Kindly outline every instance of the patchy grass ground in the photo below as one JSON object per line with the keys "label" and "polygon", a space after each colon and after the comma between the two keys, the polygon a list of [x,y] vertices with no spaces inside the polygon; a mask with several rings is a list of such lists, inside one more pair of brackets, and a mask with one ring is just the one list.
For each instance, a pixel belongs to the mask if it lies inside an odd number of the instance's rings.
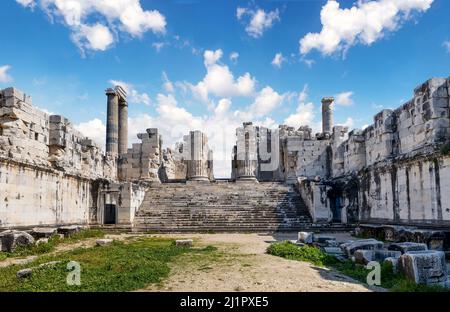
{"label": "patchy grass ground", "polygon": [[[200,249],[192,248],[183,248],[175,246],[172,239],[140,237],[121,241],[115,241],[112,245],[104,247],[80,248],[52,256],[41,256],[31,263],[24,265],[14,265],[0,269],[0,291],[129,291],[142,288],[152,283],[158,283],[169,274],[170,269],[168,265],[174,258],[184,253],[188,253],[194,256],[206,255],[214,251],[213,246]],[[81,286],[69,286],[66,281],[68,273],[67,264],[71,261],[75,261],[81,264]],[[34,270],[31,277],[23,279],[18,279],[15,274],[19,269],[34,267],[52,261],[62,261],[53,267],[45,267]]]}
{"label": "patchy grass ground", "polygon": [[[357,265],[351,261],[341,262],[335,258],[326,254],[317,248],[309,246],[300,247],[287,241],[274,243],[268,247],[267,252],[270,254],[288,259],[309,262],[319,266],[330,267],[361,282],[366,282],[368,273],[371,271],[360,265]],[[398,292],[446,292],[450,291],[443,287],[435,286],[418,285],[408,280],[401,274],[394,274],[391,267],[385,264],[382,264],[381,269],[381,287]]]}
{"label": "patchy grass ground", "polygon": [[0,261],[4,260],[8,258],[25,257],[35,255],[39,255],[51,252],[55,250],[58,245],[65,244],[71,244],[90,238],[99,238],[104,237],[105,233],[101,230],[97,229],[86,229],[78,232],[70,236],[61,239],[59,236],[50,237],[48,243],[44,243],[36,244],[29,246],[22,246],[18,247],[15,251],[10,253],[0,252]]}

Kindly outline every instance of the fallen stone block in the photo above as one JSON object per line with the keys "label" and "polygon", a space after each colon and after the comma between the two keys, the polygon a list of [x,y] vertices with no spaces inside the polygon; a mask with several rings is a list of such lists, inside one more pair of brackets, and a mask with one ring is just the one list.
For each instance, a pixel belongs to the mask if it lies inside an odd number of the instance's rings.
{"label": "fallen stone block", "polygon": [[48,238],[56,234],[57,232],[57,228],[33,228],[29,235],[31,235],[37,240],[41,238]]}
{"label": "fallen stone block", "polygon": [[344,255],[343,251],[338,247],[324,247],[323,249],[325,253],[336,256],[337,255]]}
{"label": "fallen stone block", "polygon": [[335,240],[327,240],[325,243],[327,247],[335,247],[339,248],[339,243]]}
{"label": "fallen stone block", "polygon": [[314,237],[314,233],[310,232],[298,232],[298,241],[302,243],[308,244],[312,244],[313,242]]}
{"label": "fallen stone block", "polygon": [[359,228],[360,228],[360,234],[362,237],[375,238],[379,239],[380,238],[384,238],[384,234],[383,227],[382,225],[368,224],[361,224]]}
{"label": "fallen stone block", "polygon": [[366,265],[370,262],[372,261],[376,261],[380,263],[381,263],[387,258],[400,258],[401,254],[402,253],[398,251],[378,250],[356,250],[354,253],[355,261],[357,264]]}
{"label": "fallen stone block", "polygon": [[14,252],[17,247],[22,246],[28,246],[33,245],[35,241],[33,237],[29,234],[25,232],[21,231],[12,230],[8,230],[1,233],[0,234],[1,247],[1,251],[8,252]]}
{"label": "fallen stone block", "polygon": [[63,234],[65,237],[70,236],[74,234],[79,232],[81,229],[81,227],[76,225],[71,225],[73,226],[63,226],[58,228],[57,231],[58,234]]}
{"label": "fallen stone block", "polygon": [[341,248],[346,255],[350,258],[351,258],[356,250],[373,250],[382,249],[383,247],[383,243],[377,240],[373,239],[362,239],[364,240],[360,240],[348,242],[340,245]]}
{"label": "fallen stone block", "polygon": [[396,251],[400,251],[403,254],[413,251],[424,251],[428,250],[427,245],[422,243],[408,242],[404,242],[402,243],[393,243],[389,245],[388,250]]}
{"label": "fallen stone block", "polygon": [[193,243],[193,240],[191,239],[185,239],[183,240],[176,240],[175,242],[176,246],[185,247],[192,247]]}
{"label": "fallen stone block", "polygon": [[411,242],[415,241],[414,229],[406,229],[400,233],[399,232],[399,236],[398,241],[403,242]]}
{"label": "fallen stone block", "polygon": [[406,278],[418,284],[433,285],[444,285],[447,281],[447,275],[448,275],[444,252],[440,251],[429,250],[427,251],[411,251],[401,256],[399,263],[401,271],[405,274]]}
{"label": "fallen stone block", "polygon": [[29,269],[25,269],[19,270],[16,274],[17,278],[21,279],[30,277],[32,275],[33,271],[32,269],[28,268]]}
{"label": "fallen stone block", "polygon": [[445,234],[443,231],[427,230],[423,230],[417,229],[413,231],[414,239],[413,241],[420,243],[424,243],[427,244],[428,248],[432,250],[440,250],[440,251],[444,250]]}
{"label": "fallen stone block", "polygon": [[326,244],[327,241],[336,241],[336,238],[334,236],[330,235],[322,234],[318,234],[320,235],[314,235],[313,238],[313,242],[315,242],[321,244]]}
{"label": "fallen stone block", "polygon": [[105,246],[110,245],[112,244],[114,240],[112,239],[99,239],[96,241],[96,245],[99,246]]}
{"label": "fallen stone block", "polygon": [[45,244],[46,244],[50,241],[49,240],[48,238],[41,238],[36,241],[36,245]]}
{"label": "fallen stone block", "polygon": [[401,226],[389,225],[385,225],[387,226],[383,226],[384,236],[383,238],[385,241],[392,242],[398,241],[401,235],[405,230],[405,228]]}

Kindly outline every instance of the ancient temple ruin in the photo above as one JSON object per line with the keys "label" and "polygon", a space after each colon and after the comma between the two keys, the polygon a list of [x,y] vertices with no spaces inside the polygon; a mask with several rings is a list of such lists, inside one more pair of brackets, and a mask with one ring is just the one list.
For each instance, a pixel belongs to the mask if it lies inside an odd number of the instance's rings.
{"label": "ancient temple ruin", "polygon": [[163,139],[158,130],[150,126],[137,135],[139,143],[128,144],[128,105],[126,92],[119,86],[106,90],[107,112],[106,151],[81,134],[66,117],[49,115],[32,106],[31,97],[14,88],[0,90],[0,228],[24,227],[61,224],[117,225],[132,229],[177,231],[214,230],[299,230],[317,225],[398,224],[441,228],[450,225],[450,194],[446,191],[450,182],[450,78],[433,78],[415,88],[413,98],[395,110],[386,109],[375,115],[373,124],[362,130],[351,130],[333,124],[333,97],[325,97],[322,101],[322,132],[315,134],[306,124],[295,127],[281,125],[276,129],[269,129],[247,122],[236,130],[236,144],[232,150],[231,179],[214,179],[213,156],[206,134],[193,128],[174,148],[163,147]]}

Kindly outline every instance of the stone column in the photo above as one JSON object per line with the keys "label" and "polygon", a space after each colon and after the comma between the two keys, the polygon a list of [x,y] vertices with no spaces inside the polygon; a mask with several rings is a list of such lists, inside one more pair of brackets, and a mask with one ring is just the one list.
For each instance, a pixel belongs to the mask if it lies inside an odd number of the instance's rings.
{"label": "stone column", "polygon": [[208,148],[206,136],[200,131],[191,131],[189,137],[189,151],[188,170],[188,174],[187,179],[193,181],[209,181],[207,169],[208,159]]}
{"label": "stone column", "polygon": [[126,100],[122,99],[120,99],[118,109],[119,107],[118,114],[119,123],[118,136],[118,149],[119,155],[123,155],[127,153],[128,143],[128,104]]}
{"label": "stone column", "polygon": [[118,111],[118,97],[116,93],[113,89],[110,88],[106,90],[107,100],[107,114],[106,137],[106,152],[112,154],[118,154],[118,126],[119,122]]}
{"label": "stone column", "polygon": [[256,127],[252,125],[251,121],[243,124],[243,127],[237,129],[237,157],[236,161],[237,167],[237,175],[236,177],[237,181],[258,181],[256,176],[258,164],[257,149]]}
{"label": "stone column", "polygon": [[326,97],[322,99],[322,132],[331,134],[332,133],[333,125],[333,106],[334,98],[332,97]]}

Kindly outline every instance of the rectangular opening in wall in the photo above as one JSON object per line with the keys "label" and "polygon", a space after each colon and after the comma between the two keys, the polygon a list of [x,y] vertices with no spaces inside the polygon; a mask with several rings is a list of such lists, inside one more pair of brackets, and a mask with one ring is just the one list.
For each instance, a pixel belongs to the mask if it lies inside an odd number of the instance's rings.
{"label": "rectangular opening in wall", "polygon": [[116,224],[116,205],[110,204],[105,204],[104,217],[104,224]]}

